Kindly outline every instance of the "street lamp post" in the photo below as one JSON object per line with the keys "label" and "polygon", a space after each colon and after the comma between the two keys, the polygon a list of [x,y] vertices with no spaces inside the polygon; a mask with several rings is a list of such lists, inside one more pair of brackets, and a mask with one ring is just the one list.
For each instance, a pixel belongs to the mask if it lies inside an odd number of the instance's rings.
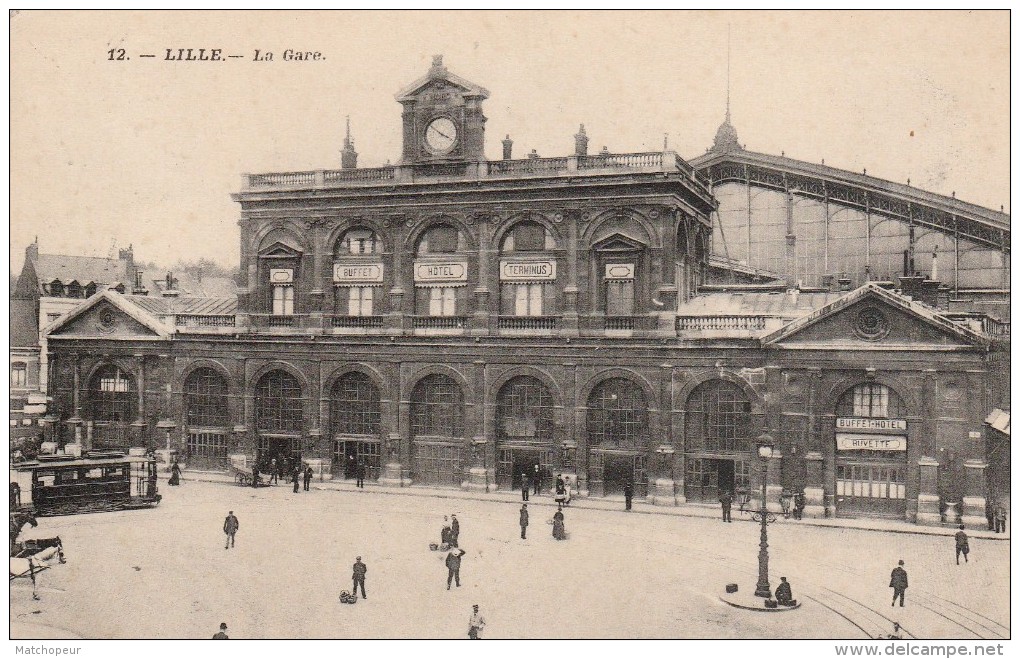
{"label": "street lamp post", "polygon": [[766,505],[768,460],[773,456],[774,440],[766,431],[757,440],[759,457],[762,462],[761,508],[752,514],[752,518],[761,523],[759,550],[759,574],[755,592],[755,596],[771,599],[772,594],[768,576],[768,547],[767,526],[769,522],[775,522],[776,516],[769,512]]}

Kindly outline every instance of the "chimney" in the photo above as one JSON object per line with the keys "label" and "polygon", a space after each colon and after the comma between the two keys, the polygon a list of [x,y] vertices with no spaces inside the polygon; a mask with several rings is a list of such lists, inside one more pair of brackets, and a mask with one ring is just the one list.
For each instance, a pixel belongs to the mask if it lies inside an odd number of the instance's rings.
{"label": "chimney", "polygon": [[346,118],[346,133],[343,148],[341,152],[341,169],[356,169],[358,154],[355,150],[350,134],[350,120],[349,115]]}
{"label": "chimney", "polygon": [[609,151],[607,146],[604,146],[599,154],[600,157],[608,157],[611,155]]}
{"label": "chimney", "polygon": [[575,143],[575,156],[586,156],[588,148],[588,138],[585,131],[584,125],[580,124],[579,132],[574,135]]}
{"label": "chimney", "polygon": [[838,279],[838,283],[839,291],[846,292],[851,290],[852,284],[852,279],[844,275]]}
{"label": "chimney", "polygon": [[532,149],[532,150],[528,155],[528,159],[536,159],[540,158],[539,154],[537,153],[537,149]]}
{"label": "chimney", "polygon": [[166,273],[165,280],[164,289],[161,294],[165,297],[174,297],[178,296],[180,292],[177,289],[177,285],[178,281],[173,276],[172,270]]}
{"label": "chimney", "polygon": [[512,152],[513,140],[511,140],[509,134],[507,134],[505,139],[502,141],[503,151],[503,160],[512,160]]}
{"label": "chimney", "polygon": [[34,262],[38,260],[39,254],[38,237],[36,236],[34,242],[26,247],[26,260],[30,260]]}

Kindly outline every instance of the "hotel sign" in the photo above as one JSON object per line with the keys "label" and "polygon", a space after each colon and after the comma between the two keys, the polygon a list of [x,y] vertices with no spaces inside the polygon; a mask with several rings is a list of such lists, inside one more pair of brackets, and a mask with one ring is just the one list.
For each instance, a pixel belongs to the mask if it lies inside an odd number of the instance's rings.
{"label": "hotel sign", "polygon": [[839,433],[836,436],[837,450],[900,451],[906,451],[907,438],[903,436],[892,436],[861,434]]}
{"label": "hotel sign", "polygon": [[552,260],[541,261],[503,260],[500,263],[500,279],[504,281],[523,281],[556,280],[556,262]]}
{"label": "hotel sign", "polygon": [[899,430],[904,431],[908,428],[906,420],[900,419],[858,418],[837,418],[836,423],[836,429],[871,430]]}
{"label": "hotel sign", "polygon": [[379,283],[383,282],[383,264],[352,264],[334,263],[333,270],[333,279],[335,283]]}
{"label": "hotel sign", "polygon": [[414,281],[426,283],[433,282],[461,282],[467,280],[467,262],[428,262],[426,263],[416,263],[414,267]]}

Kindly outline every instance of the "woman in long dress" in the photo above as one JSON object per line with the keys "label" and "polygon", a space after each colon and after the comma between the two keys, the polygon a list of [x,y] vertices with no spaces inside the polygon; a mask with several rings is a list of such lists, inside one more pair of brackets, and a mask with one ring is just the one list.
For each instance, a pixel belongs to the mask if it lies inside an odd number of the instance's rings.
{"label": "woman in long dress", "polygon": [[566,539],[566,536],[564,522],[564,516],[561,510],[557,510],[553,517],[553,537],[557,540],[562,540]]}
{"label": "woman in long dress", "polygon": [[178,463],[176,461],[172,463],[171,472],[171,476],[168,482],[168,485],[173,486],[177,486],[180,484],[181,474],[181,470]]}

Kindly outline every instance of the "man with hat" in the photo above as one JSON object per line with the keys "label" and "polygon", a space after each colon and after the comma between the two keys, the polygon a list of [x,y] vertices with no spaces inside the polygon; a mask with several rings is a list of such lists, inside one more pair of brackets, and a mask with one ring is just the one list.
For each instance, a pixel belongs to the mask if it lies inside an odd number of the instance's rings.
{"label": "man with hat", "polygon": [[225,640],[230,638],[227,634],[227,624],[224,622],[219,625],[219,631],[213,635],[212,640]]}
{"label": "man with hat", "polygon": [[526,539],[526,531],[529,524],[529,515],[526,503],[521,506],[520,514],[521,539]]}
{"label": "man with hat", "polygon": [[479,641],[481,633],[486,623],[484,618],[479,611],[479,605],[475,604],[473,607],[473,612],[469,620],[469,629],[468,634],[470,639]]}
{"label": "man with hat", "polygon": [[353,594],[356,596],[359,584],[361,588],[362,598],[367,600],[367,596],[365,592],[365,576],[367,572],[367,566],[362,561],[361,556],[357,556],[355,564],[353,566],[353,573],[352,577],[353,581]]}
{"label": "man with hat", "polygon": [[904,568],[904,561],[899,559],[898,565],[891,573],[890,587],[894,589],[892,604],[894,607],[898,597],[901,605],[899,606],[904,607],[904,597],[905,591],[908,586],[908,581],[907,574]]}
{"label": "man with hat", "polygon": [[239,528],[239,522],[236,516],[235,517],[231,509],[225,519],[223,529],[226,536],[226,544],[225,549],[228,549],[234,545],[235,535]]}

